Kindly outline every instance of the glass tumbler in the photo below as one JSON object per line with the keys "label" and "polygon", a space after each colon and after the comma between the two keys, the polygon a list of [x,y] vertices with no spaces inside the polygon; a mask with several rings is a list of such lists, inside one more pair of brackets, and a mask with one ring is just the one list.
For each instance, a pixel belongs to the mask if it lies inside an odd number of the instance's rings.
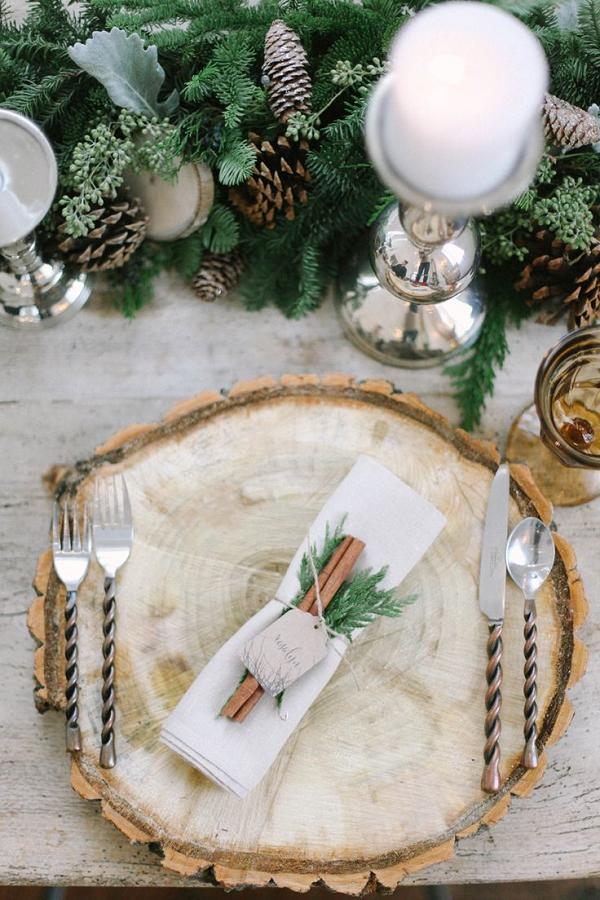
{"label": "glass tumbler", "polygon": [[600,326],[595,325],[571,332],[562,338],[544,357],[537,373],[534,395],[534,406],[528,407],[512,426],[507,447],[507,457],[511,462],[527,462],[540,489],[557,506],[571,506],[586,502],[600,495]]}

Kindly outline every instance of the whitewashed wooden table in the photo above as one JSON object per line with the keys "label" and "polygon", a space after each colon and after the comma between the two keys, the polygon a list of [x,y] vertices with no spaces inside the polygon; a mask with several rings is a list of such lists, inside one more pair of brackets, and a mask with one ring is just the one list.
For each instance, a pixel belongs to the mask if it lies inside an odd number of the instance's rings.
{"label": "whitewashed wooden table", "polygon": [[[82,800],[70,789],[62,717],[51,712],[41,717],[34,709],[32,667],[34,644],[26,629],[26,610],[32,598],[31,581],[37,557],[46,544],[50,501],[40,478],[50,464],[85,458],[96,445],[123,425],[159,419],[177,400],[209,388],[227,388],[237,381],[264,374],[345,371],[359,378],[382,377],[393,380],[399,388],[418,392],[428,404],[458,422],[448,382],[439,370],[415,371],[388,369],[363,356],[344,339],[331,304],[300,322],[287,321],[275,310],[247,314],[234,300],[213,306],[201,304],[180,282],[163,277],[156,301],[129,324],[104,301],[95,298],[75,319],[52,330],[27,335],[1,329],[0,427],[3,463],[0,473],[0,538],[1,580],[0,676],[3,689],[0,704],[0,880],[7,883],[137,885],[184,885],[187,881],[163,869],[148,847],[133,846],[100,815],[96,805]],[[584,876],[600,873],[600,776],[598,702],[600,695],[600,612],[598,595],[600,502],[555,513],[560,530],[577,551],[590,603],[590,615],[582,635],[590,650],[589,672],[570,694],[577,713],[566,736],[549,751],[549,766],[541,783],[527,800],[515,799],[503,822],[459,843],[454,859],[414,875],[409,883],[466,882]],[[513,416],[529,401],[537,362],[561,331],[529,324],[510,338],[511,354],[484,419],[481,434],[502,444]]]}

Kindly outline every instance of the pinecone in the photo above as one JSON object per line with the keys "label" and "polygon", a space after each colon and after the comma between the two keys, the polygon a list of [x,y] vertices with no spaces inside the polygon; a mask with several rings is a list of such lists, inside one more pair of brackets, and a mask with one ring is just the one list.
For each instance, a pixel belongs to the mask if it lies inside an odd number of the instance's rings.
{"label": "pinecone", "polygon": [[223,297],[237,286],[243,269],[242,259],[238,250],[227,253],[215,253],[209,252],[204,255],[201,266],[192,282],[193,288],[198,298],[206,302],[212,302]]}
{"label": "pinecone", "polygon": [[131,198],[126,192],[120,192],[114,200],[108,200],[104,206],[94,210],[89,214],[94,218],[95,224],[85,237],[75,238],[66,234],[66,225],[62,224],[58,230],[58,248],[64,255],[67,262],[85,271],[95,271],[115,269],[124,265],[139,247],[145,238],[147,218],[141,205],[137,199]]}
{"label": "pinecone", "polygon": [[515,286],[516,290],[530,292],[529,305],[545,304],[546,309],[540,317],[543,322],[556,322],[566,310],[569,314],[570,327],[580,327],[589,324],[600,315],[600,236],[595,237],[589,250],[574,250],[547,230],[540,230],[534,234],[530,242],[530,261],[525,265]]}
{"label": "pinecone", "polygon": [[252,133],[247,136],[257,149],[256,163],[251,176],[243,186],[230,189],[229,196],[230,200],[253,224],[270,229],[275,227],[277,214],[280,213],[290,220],[295,219],[295,204],[306,204],[308,197],[308,187],[311,177],[306,167],[306,160],[309,146],[305,139],[295,143],[283,135],[279,135],[274,143],[262,139],[259,135]]}
{"label": "pinecone", "polygon": [[309,113],[311,108],[312,83],[307,68],[308,60],[299,36],[281,20],[275,20],[271,25],[265,37],[263,72],[263,81],[267,85],[269,104],[274,116],[283,123],[295,112]]}
{"label": "pinecone", "polygon": [[545,136],[548,141],[557,146],[569,149],[573,149],[592,144],[600,141],[600,120],[584,110],[554,96],[547,93],[543,109],[543,117]]}

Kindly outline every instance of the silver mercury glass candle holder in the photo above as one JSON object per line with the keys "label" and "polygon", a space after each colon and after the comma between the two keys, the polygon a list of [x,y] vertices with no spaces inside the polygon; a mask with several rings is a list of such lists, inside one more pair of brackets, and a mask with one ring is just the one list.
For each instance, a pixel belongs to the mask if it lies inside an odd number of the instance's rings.
{"label": "silver mercury glass candle holder", "polygon": [[469,216],[487,214],[511,201],[530,185],[543,151],[543,136],[541,122],[535,124],[522,148],[511,174],[492,190],[479,197],[458,200],[428,196],[413,186],[403,175],[386,149],[391,141],[382,139],[391,116],[392,77],[386,74],[379,82],[370,99],[367,111],[366,135],[369,154],[382,180],[402,200],[391,202],[372,225],[368,242],[351,259],[339,281],[336,299],[337,309],[348,337],[365,353],[387,364],[405,367],[426,367],[441,363],[470,346],[479,335],[485,316],[485,299],[481,280],[476,278],[480,254],[480,241],[477,223]]}
{"label": "silver mercury glass candle holder", "polygon": [[0,272],[0,320],[3,324],[22,329],[52,325],[67,318],[84,305],[91,293],[89,278],[83,273],[70,272],[60,261],[45,261],[37,251],[34,230],[48,212],[54,198],[57,182],[57,164],[50,144],[42,132],[32,121],[13,111],[0,108],[0,267],[5,270]]}

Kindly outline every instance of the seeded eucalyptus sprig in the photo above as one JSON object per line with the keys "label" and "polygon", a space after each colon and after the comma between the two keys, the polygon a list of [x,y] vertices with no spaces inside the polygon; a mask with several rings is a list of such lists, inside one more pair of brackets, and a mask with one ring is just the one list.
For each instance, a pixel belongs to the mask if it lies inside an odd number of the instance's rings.
{"label": "seeded eucalyptus sprig", "polygon": [[95,126],[74,149],[69,167],[62,180],[63,188],[69,192],[59,200],[68,234],[76,238],[85,236],[93,226],[95,219],[89,214],[95,207],[102,206],[105,198],[114,198],[123,182],[123,173],[131,160],[134,148],[132,136],[134,128],[133,115],[123,110],[115,122],[102,121]]}
{"label": "seeded eucalyptus sprig", "polygon": [[95,224],[95,218],[89,214],[94,209],[103,205],[106,199],[114,199],[123,183],[125,170],[130,167],[135,171],[147,169],[169,179],[176,175],[177,169],[170,143],[175,128],[167,120],[149,119],[122,109],[115,120],[106,119],[98,123],[73,150],[70,164],[62,179],[62,184],[65,195],[58,201],[66,224],[66,233],[76,238],[85,236]]}
{"label": "seeded eucalyptus sprig", "polygon": [[567,175],[548,197],[539,200],[534,209],[534,218],[541,225],[547,226],[557,238],[575,249],[584,249],[588,248],[594,235],[594,215],[592,209],[598,195],[598,189],[594,186],[584,184],[582,179]]}

